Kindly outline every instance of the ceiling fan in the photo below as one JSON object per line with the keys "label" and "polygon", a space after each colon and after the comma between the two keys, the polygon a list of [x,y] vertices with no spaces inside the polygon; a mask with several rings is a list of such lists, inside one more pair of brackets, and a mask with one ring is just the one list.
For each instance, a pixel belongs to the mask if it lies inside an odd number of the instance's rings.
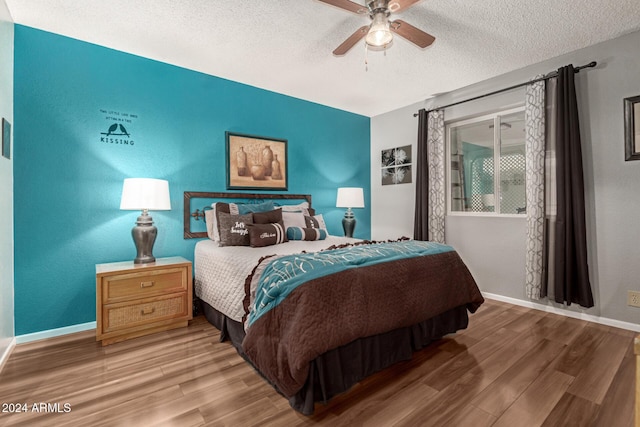
{"label": "ceiling fan", "polygon": [[393,33],[398,35],[421,48],[425,48],[429,46],[435,41],[435,37],[399,19],[394,21],[388,20],[391,13],[401,12],[412,6],[420,0],[367,0],[366,7],[349,0],[318,0],[320,1],[357,14],[368,14],[372,21],[370,25],[359,28],[339,46],[332,52],[336,56],[343,56],[357,43],[364,37],[367,47],[380,50],[385,49],[393,40]]}

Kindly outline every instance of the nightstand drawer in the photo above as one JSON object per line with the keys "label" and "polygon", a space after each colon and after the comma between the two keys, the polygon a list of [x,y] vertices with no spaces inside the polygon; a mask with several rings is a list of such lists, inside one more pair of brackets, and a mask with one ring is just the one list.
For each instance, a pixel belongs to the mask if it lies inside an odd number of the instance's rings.
{"label": "nightstand drawer", "polygon": [[155,322],[188,316],[187,293],[180,293],[153,298],[145,300],[139,300],[134,303],[121,303],[105,305],[103,309],[103,332],[106,333],[122,329],[126,329]]}
{"label": "nightstand drawer", "polygon": [[151,271],[144,271],[133,273],[104,277],[102,289],[104,303],[109,303],[136,298],[142,298],[176,292],[186,291],[188,282],[184,268],[174,268]]}

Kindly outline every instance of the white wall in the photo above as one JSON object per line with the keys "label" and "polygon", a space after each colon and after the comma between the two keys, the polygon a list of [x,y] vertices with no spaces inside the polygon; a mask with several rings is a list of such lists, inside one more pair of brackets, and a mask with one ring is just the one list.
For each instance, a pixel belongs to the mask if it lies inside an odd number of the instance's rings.
{"label": "white wall", "polygon": [[[545,74],[567,64],[582,65],[594,60],[598,62],[598,67],[579,73],[576,78],[580,114],[587,211],[588,259],[595,302],[595,308],[583,310],[574,304],[567,310],[640,325],[640,309],[626,306],[627,290],[640,290],[640,229],[636,223],[640,217],[640,161],[624,161],[623,98],[640,95],[640,31],[619,38],[577,51],[500,76],[496,78],[372,118],[372,238],[385,238],[402,234],[412,235],[415,184],[406,185],[399,191],[381,186],[377,169],[381,149],[393,146],[412,144],[415,150],[417,134],[417,119],[412,116],[419,109],[448,104],[525,81],[539,74]],[[506,218],[450,217],[446,219],[447,241],[457,249],[469,267],[483,291],[525,301],[524,286],[525,220]],[[522,99],[522,89],[447,109],[445,115],[445,121],[511,106]],[[563,308],[558,304],[542,301],[550,307]]]}
{"label": "white wall", "polygon": [[372,191],[371,202],[372,239],[391,239],[404,236],[413,238],[413,232],[415,187],[415,164],[412,168],[412,183],[381,186],[381,150],[399,147],[411,144],[413,159],[417,157],[416,145],[417,133],[417,118],[413,118],[412,114],[417,111],[413,106],[410,110],[403,109],[373,118],[371,122],[371,193]]}
{"label": "white wall", "polygon": [[[13,243],[13,161],[0,156],[0,369],[8,354],[10,349],[14,342],[14,266]],[[13,126],[13,52],[14,30],[12,19],[6,5],[5,0],[0,0],[0,117],[5,117]]]}

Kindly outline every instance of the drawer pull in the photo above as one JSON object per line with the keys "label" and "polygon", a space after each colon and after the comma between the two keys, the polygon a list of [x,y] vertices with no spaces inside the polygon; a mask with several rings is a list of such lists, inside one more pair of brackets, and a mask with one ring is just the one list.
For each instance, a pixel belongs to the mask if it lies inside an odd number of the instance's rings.
{"label": "drawer pull", "polygon": [[155,286],[153,281],[149,281],[147,282],[141,282],[140,285],[141,288],[146,288]]}
{"label": "drawer pull", "polygon": [[148,307],[150,308],[145,308],[141,310],[141,315],[145,315],[152,314],[155,310],[155,308],[153,307]]}

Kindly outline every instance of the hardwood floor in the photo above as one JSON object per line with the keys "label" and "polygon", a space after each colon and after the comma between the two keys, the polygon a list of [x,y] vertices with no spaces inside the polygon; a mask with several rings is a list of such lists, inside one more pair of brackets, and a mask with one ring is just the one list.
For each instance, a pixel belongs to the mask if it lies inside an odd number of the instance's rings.
{"label": "hardwood floor", "polygon": [[0,375],[0,402],[7,411],[9,404],[27,404],[27,413],[0,413],[0,425],[87,426],[136,426],[157,425],[180,426],[264,426],[329,425],[333,427],[358,425],[375,426],[401,425],[406,426],[633,426],[635,362],[632,332],[488,300],[477,313],[471,316],[469,329],[448,336],[416,354],[411,361],[400,363],[365,380],[326,405],[318,404],[313,418],[299,415],[238,355],[229,343],[219,343],[219,332],[200,316],[186,327],[103,347],[96,343],[93,331],[17,346]]}

